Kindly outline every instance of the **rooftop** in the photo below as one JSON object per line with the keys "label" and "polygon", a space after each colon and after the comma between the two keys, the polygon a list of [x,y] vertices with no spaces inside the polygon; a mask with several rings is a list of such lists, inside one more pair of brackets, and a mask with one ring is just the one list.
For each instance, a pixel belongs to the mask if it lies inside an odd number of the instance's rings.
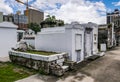
{"label": "rooftop", "polygon": [[18,26],[13,24],[12,22],[4,22],[0,23],[0,28],[5,28],[3,27],[10,28],[17,28]]}

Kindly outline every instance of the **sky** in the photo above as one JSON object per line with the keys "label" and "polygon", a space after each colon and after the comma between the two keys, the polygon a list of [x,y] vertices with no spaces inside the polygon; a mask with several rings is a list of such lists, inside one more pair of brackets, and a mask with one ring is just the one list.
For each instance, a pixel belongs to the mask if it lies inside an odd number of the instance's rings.
{"label": "sky", "polygon": [[[119,10],[120,4],[120,0],[28,0],[29,1],[29,5],[33,6],[35,8],[40,9],[40,10],[45,12],[45,16],[49,14],[51,15],[55,15],[57,19],[61,19],[65,21],[65,23],[70,23],[74,21],[79,21],[77,22],[82,23],[93,22],[99,24],[105,24],[106,22],[106,12],[110,12],[114,11],[114,9],[118,8]],[[4,14],[16,13],[16,11],[20,10],[23,14],[23,11],[27,8],[22,4],[18,3],[14,0],[0,0],[0,11],[3,12],[4,12]],[[27,0],[21,0],[22,2],[26,2]]]}

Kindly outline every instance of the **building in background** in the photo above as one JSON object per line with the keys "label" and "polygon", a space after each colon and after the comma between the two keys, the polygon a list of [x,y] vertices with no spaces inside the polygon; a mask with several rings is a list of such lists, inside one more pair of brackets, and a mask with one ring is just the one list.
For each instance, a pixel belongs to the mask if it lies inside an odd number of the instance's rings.
{"label": "building in background", "polygon": [[[118,46],[120,43],[120,10],[116,9],[112,12],[108,13],[107,14],[107,25],[109,26],[114,24],[114,25],[113,28],[114,26],[114,31],[115,35],[116,43]],[[112,33],[112,28],[111,31]],[[110,29],[109,30],[110,32]]]}
{"label": "building in background", "polygon": [[2,16],[4,17],[0,16],[1,21],[3,17],[3,21],[11,22],[17,25],[18,25],[18,29],[23,30],[27,30],[28,28],[27,29],[28,21],[28,17],[22,14],[17,14],[19,13],[14,14],[4,15]]}
{"label": "building in background", "polygon": [[[26,9],[24,12],[24,14],[21,14],[20,10],[19,12],[18,10],[16,14],[3,15],[2,11],[1,13],[0,11],[0,22],[5,21],[9,22],[13,22],[14,24],[18,25],[18,29],[23,30],[27,30],[28,28],[28,23],[37,23],[39,26],[40,24],[44,19],[44,12],[32,9],[29,9],[27,13]],[[28,15],[26,14],[28,13]]]}
{"label": "building in background", "polygon": [[98,47],[100,50],[100,45],[103,44],[107,44],[108,38],[108,31],[107,24],[102,24],[98,26]]}
{"label": "building in background", "polygon": [[12,14],[8,14],[10,15],[3,15],[3,21],[9,22],[13,22],[13,18]]}
{"label": "building in background", "polygon": [[116,27],[120,27],[120,11],[117,9],[116,8],[113,12],[109,13],[107,13],[107,24],[109,24],[114,23]]}
{"label": "building in background", "polygon": [[118,40],[114,37],[116,36],[115,31],[114,23],[110,23],[112,24],[108,25],[108,39],[107,44],[108,48],[110,48],[116,46],[116,40]]}
{"label": "building in background", "polygon": [[28,22],[28,17],[24,15],[20,14],[21,15],[17,14],[14,14],[13,16],[13,20],[14,24],[18,25],[18,29],[20,29],[25,30],[29,28],[27,28]]}
{"label": "building in background", "polygon": [[28,14],[28,22],[31,23],[37,23],[39,26],[40,24],[44,19],[44,12],[33,9],[28,9],[28,11],[26,10],[25,9],[24,13],[27,17],[27,12]]}
{"label": "building in background", "polygon": [[0,22],[3,22],[3,12],[0,12]]}

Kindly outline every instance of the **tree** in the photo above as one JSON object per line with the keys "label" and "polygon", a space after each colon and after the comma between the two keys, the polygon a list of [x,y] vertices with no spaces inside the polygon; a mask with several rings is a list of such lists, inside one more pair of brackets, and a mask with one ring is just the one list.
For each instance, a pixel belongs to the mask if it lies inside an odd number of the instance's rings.
{"label": "tree", "polygon": [[112,24],[108,24],[108,28],[111,28],[112,26]]}
{"label": "tree", "polygon": [[49,27],[62,26],[64,25],[64,21],[59,19],[58,21],[55,16],[53,16],[47,15],[46,19],[42,22],[41,21],[41,26],[42,28]]}
{"label": "tree", "polygon": [[41,28],[40,27],[37,23],[30,23],[28,26],[28,28],[34,31],[35,33],[36,35],[38,31],[39,32]]}
{"label": "tree", "polygon": [[56,20],[57,24],[57,26],[64,26],[64,21],[62,20]]}

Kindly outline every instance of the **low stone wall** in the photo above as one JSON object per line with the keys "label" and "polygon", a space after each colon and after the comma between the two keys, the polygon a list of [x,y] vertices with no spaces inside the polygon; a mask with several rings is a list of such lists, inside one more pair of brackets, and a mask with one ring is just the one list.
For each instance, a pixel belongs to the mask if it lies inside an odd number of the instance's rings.
{"label": "low stone wall", "polygon": [[68,54],[66,53],[57,54],[48,56],[41,55],[35,54],[26,53],[22,52],[14,51],[10,51],[9,54],[10,60],[15,63],[21,65],[31,68],[38,70],[39,70],[40,73],[48,74],[51,73],[59,76],[64,74],[64,70],[62,69],[63,63],[64,65],[64,62],[68,60]]}

